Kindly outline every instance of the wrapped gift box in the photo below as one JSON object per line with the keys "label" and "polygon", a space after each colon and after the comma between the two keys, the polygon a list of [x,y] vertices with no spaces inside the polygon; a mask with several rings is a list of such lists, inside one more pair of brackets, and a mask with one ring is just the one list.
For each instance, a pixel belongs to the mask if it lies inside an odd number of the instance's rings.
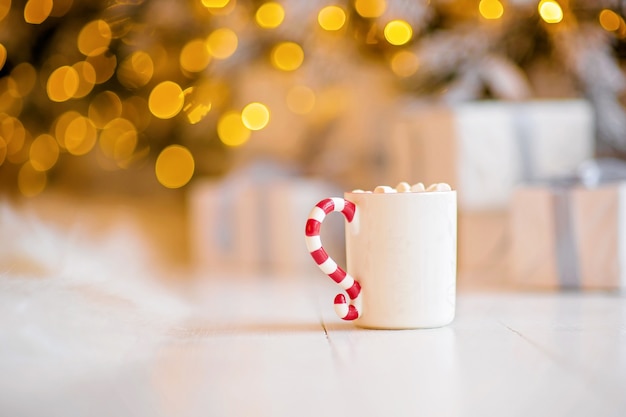
{"label": "wrapped gift box", "polygon": [[486,211],[462,212],[458,213],[457,240],[458,246],[457,253],[458,283],[460,287],[476,288],[485,287],[491,288],[509,286],[509,267],[511,246],[508,211],[504,210]]}
{"label": "wrapped gift box", "polygon": [[[283,275],[318,271],[306,248],[304,241],[304,226],[309,212],[318,201],[326,197],[343,195],[335,187],[324,181],[274,173],[268,174],[266,170],[257,168],[217,181],[198,181],[190,190],[188,197],[189,223],[193,264],[200,272],[233,272],[245,274],[262,274]],[[344,256],[343,243],[343,225],[341,216],[330,216],[323,230],[324,244],[338,261]]]}
{"label": "wrapped gift box", "polygon": [[392,124],[388,146],[388,162],[390,183],[411,178],[427,183],[448,182],[458,190],[458,202],[460,210],[492,210],[507,209],[513,187],[524,181],[553,178],[570,175],[581,162],[594,156],[594,120],[592,108],[588,102],[583,100],[561,100],[556,101],[501,102],[497,101],[472,102],[447,106],[412,103],[399,112],[398,121]]}
{"label": "wrapped gift box", "polygon": [[525,287],[603,289],[623,289],[626,284],[626,181],[617,181],[590,188],[578,183],[523,186],[516,189],[512,197],[510,214],[512,246],[511,270],[513,282]]}

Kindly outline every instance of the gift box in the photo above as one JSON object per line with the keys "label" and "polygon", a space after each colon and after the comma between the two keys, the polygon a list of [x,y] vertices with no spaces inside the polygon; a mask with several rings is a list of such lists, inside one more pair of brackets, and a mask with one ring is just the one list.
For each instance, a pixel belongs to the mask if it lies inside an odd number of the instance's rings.
{"label": "gift box", "polygon": [[584,100],[559,100],[516,102],[486,101],[456,104],[447,106],[418,103],[404,105],[392,127],[388,144],[388,164],[390,182],[412,178],[426,183],[447,182],[458,190],[458,204],[460,210],[495,210],[507,208],[514,186],[525,181],[554,178],[570,175],[581,162],[592,157],[594,150],[594,117],[590,104]]}
{"label": "gift box", "polygon": [[[284,275],[318,271],[305,246],[304,239],[304,226],[309,212],[317,202],[326,197],[343,195],[333,185],[321,180],[303,178],[269,167],[257,166],[229,176],[221,181],[211,180],[197,181],[190,190],[188,196],[190,243],[193,264],[200,273],[227,273]],[[343,252],[343,223],[333,228],[333,221],[344,221],[340,216],[330,216],[324,231],[324,242],[340,260]]]}
{"label": "gift box", "polygon": [[473,289],[480,288],[486,288],[503,287],[508,285],[509,268],[511,245],[509,226],[509,216],[507,210],[499,210],[495,211],[487,211],[459,212],[457,226],[457,258],[458,284],[461,288],[465,287]]}
{"label": "gift box", "polygon": [[510,213],[512,250],[511,257],[511,275],[514,282],[519,286],[540,288],[601,289],[610,290],[623,289],[626,285],[626,177],[622,180],[614,180],[591,186],[577,179],[520,186],[513,193]]}

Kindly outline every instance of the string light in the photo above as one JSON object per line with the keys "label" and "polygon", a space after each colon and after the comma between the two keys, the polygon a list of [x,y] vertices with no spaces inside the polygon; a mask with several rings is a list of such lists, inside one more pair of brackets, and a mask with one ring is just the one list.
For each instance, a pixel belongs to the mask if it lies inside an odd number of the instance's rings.
{"label": "string light", "polygon": [[49,16],[52,10],[53,6],[53,0],[28,0],[24,8],[24,19],[27,23],[34,24],[40,24],[44,22]]}
{"label": "string light", "polygon": [[271,63],[277,68],[286,71],[293,71],[297,69],[302,65],[304,58],[304,53],[301,47],[297,44],[293,42],[282,42],[274,47],[271,52]]}
{"label": "string light", "polygon": [[30,162],[29,160],[22,165],[19,171],[17,181],[20,192],[27,197],[33,197],[41,193],[45,188],[47,184],[47,176],[45,172],[36,170]]}
{"label": "string light", "polygon": [[184,97],[183,92],[180,86],[174,82],[170,81],[165,81],[154,87],[150,94],[148,101],[149,108],[152,114],[157,117],[163,119],[169,119],[177,115],[182,109],[184,102]]}
{"label": "string light", "polygon": [[279,3],[273,2],[267,2],[260,6],[257,10],[255,16],[255,20],[258,25],[263,28],[267,29],[271,29],[276,28],[281,25],[284,19],[285,15],[284,9]]}
{"label": "string light", "polygon": [[73,67],[69,66],[62,66],[53,71],[48,80],[46,85],[46,89],[49,99],[55,102],[63,102],[69,100],[77,92],[79,85],[79,75]]}
{"label": "string light", "polygon": [[210,51],[206,41],[203,39],[195,39],[185,44],[181,51],[179,60],[181,68],[190,72],[199,72],[205,69],[209,65],[211,58]]}
{"label": "string light", "polygon": [[155,163],[155,172],[157,180],[164,186],[168,188],[179,188],[187,184],[192,178],[195,168],[195,162],[192,154],[186,147],[179,145],[170,145],[161,151]]}
{"label": "string light", "polygon": [[38,171],[46,171],[52,168],[57,162],[59,155],[59,148],[55,138],[48,134],[41,134],[32,141],[29,151],[29,157],[33,168]]}
{"label": "string light", "polygon": [[618,30],[623,21],[621,17],[611,10],[605,9],[600,12],[598,17],[600,25],[607,31],[613,32]]}
{"label": "string light", "polygon": [[411,40],[413,32],[411,27],[406,21],[402,20],[392,20],[385,25],[384,32],[384,37],[390,44],[398,46],[403,45],[407,43]]}
{"label": "string light", "polygon": [[270,118],[270,112],[268,108],[263,103],[254,102],[245,106],[242,112],[241,118],[244,126],[253,131],[260,130],[266,127],[269,122]]}
{"label": "string light", "polygon": [[[250,103],[239,112],[223,110],[239,98],[221,71],[229,67],[215,61],[231,58],[240,47],[240,41],[250,39],[249,25],[253,20],[262,31],[260,47],[268,46],[274,34],[288,40],[290,27],[270,33],[292,17],[279,0],[252,2],[257,8],[235,0],[193,0],[194,19],[185,20],[190,26],[170,37],[159,35],[160,26],[156,28],[155,42],[145,40],[148,24],[128,16],[119,17],[119,2],[111,2],[111,13],[85,14],[70,25],[60,26],[53,32],[48,29],[73,8],[74,0],[28,0],[19,4],[10,0],[0,0],[0,20],[14,36],[8,36],[0,46],[0,165],[10,163],[19,168],[19,189],[25,195],[35,195],[45,189],[48,179],[46,172],[57,166],[61,154],[84,155],[96,148],[97,156],[114,169],[122,168],[155,150],[150,125],[158,119],[172,119],[182,112],[180,120],[193,126],[205,120],[202,129],[215,127],[219,140],[229,148],[246,144],[254,131],[263,129],[280,116],[277,108],[258,102]],[[317,22],[324,31],[343,31],[366,46],[378,44],[372,51],[383,51],[392,72],[398,77],[410,77],[417,73],[420,63],[418,56],[407,48],[381,48],[381,27],[386,43],[401,47],[410,43],[415,36],[413,27],[406,21],[399,19],[384,23],[399,10],[388,10],[387,0],[354,0],[352,8],[345,9],[329,2],[317,12]],[[286,108],[293,113],[304,116],[301,122],[314,124],[331,120],[350,107],[350,92],[344,87],[314,89],[304,85],[292,85],[284,95]],[[159,155],[155,168],[158,182],[169,188],[182,187],[191,179],[196,164],[188,148],[176,145],[165,149]],[[19,28],[45,23],[36,33],[55,33],[50,48],[37,57],[43,64],[36,69],[19,49],[21,33],[17,25],[22,10],[24,19]],[[303,67],[305,55],[302,44],[284,41],[274,45],[269,54],[270,64],[281,71],[291,72]],[[626,37],[626,25],[621,15],[605,8],[597,16],[600,27],[620,38]],[[558,23],[564,19],[563,9],[557,0],[536,0],[540,18],[548,23]],[[478,10],[483,19],[501,19],[507,6],[502,0],[478,0]],[[32,118],[21,113],[40,106],[42,96],[44,105],[48,99],[49,120],[32,126],[40,131],[29,131],[22,123]],[[282,76],[289,81],[306,82],[307,71]],[[354,19],[355,26],[346,31],[349,19]],[[115,74],[118,82],[107,83]],[[512,2],[507,12],[516,10]],[[207,26],[216,29],[205,33]],[[184,175],[175,174],[182,169]]]}
{"label": "string light", "polygon": [[91,121],[97,128],[101,129],[112,120],[121,116],[122,110],[122,101],[116,93],[107,90],[100,93],[91,100],[88,110],[88,116]]}
{"label": "string light", "polygon": [[7,55],[7,51],[5,46],[1,43],[0,44],[0,68],[1,70],[6,61]]}
{"label": "string light", "polygon": [[552,24],[561,22],[563,18],[563,12],[561,7],[556,1],[548,0],[542,0],[538,6],[538,10],[541,17],[546,23],[550,23]]}
{"label": "string light", "polygon": [[385,0],[356,0],[354,5],[355,9],[359,15],[365,18],[376,18],[381,16],[385,11],[387,6]]}
{"label": "string light", "polygon": [[207,44],[210,55],[217,59],[225,59],[231,56],[236,50],[238,46],[238,38],[235,32],[228,28],[221,28],[212,32],[207,39]]}
{"label": "string light", "polygon": [[149,83],[153,76],[154,72],[154,64],[150,55],[143,51],[135,51],[123,60],[117,71],[117,78],[126,88],[137,89]]}
{"label": "string light", "polygon": [[104,53],[108,48],[112,38],[112,33],[110,27],[104,20],[99,19],[88,23],[81,30],[78,36],[77,43],[78,48],[81,53],[86,56],[95,56]]}
{"label": "string light", "polygon": [[328,31],[336,31],[342,28],[346,21],[346,14],[344,10],[340,7],[336,6],[327,6],[320,10],[318,14],[318,22],[320,26],[324,29]]}
{"label": "string light", "polygon": [[79,80],[78,86],[75,92],[72,97],[74,99],[86,97],[93,89],[96,82],[96,73],[94,68],[89,62],[85,61],[81,61],[71,66],[76,72],[78,76]]}
{"label": "string light", "polygon": [[241,115],[238,112],[230,111],[223,114],[218,121],[217,128],[217,133],[220,140],[226,145],[232,147],[240,146],[247,142],[250,136],[251,132],[243,123]]}
{"label": "string light", "polygon": [[202,3],[205,7],[210,8],[222,8],[228,5],[229,1],[230,0],[202,0]]}
{"label": "string light", "polygon": [[408,77],[416,73],[418,69],[419,65],[419,61],[417,56],[415,53],[408,51],[400,51],[394,54],[390,62],[391,70],[397,75],[401,77]]}
{"label": "string light", "polygon": [[479,3],[479,11],[482,16],[486,19],[493,20],[501,18],[504,12],[504,8],[502,3],[498,0],[481,0]]}
{"label": "string light", "polygon": [[598,18],[600,24],[604,30],[615,33],[617,37],[622,39],[626,37],[626,24],[623,18],[619,15],[613,11],[608,9],[604,9],[599,13]]}
{"label": "string light", "polygon": [[90,118],[78,115],[68,123],[65,133],[64,144],[65,142],[65,147],[70,154],[78,156],[84,155],[90,151],[96,143],[97,135],[96,129]]}

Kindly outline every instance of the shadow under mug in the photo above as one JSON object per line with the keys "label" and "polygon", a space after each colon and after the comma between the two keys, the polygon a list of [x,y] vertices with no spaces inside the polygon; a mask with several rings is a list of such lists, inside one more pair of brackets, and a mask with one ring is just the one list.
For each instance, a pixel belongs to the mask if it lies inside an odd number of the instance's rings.
{"label": "shadow under mug", "polygon": [[[343,198],[334,197],[321,200],[311,211],[306,223],[305,236],[307,247],[316,264],[347,293],[349,302],[343,293],[336,296],[334,303],[336,312],[343,320],[353,320],[357,326],[368,328],[394,329],[429,328],[445,326],[453,320],[455,313],[456,287],[457,213],[457,201],[456,190],[448,191],[385,193],[346,192]],[[332,212],[341,212],[345,218],[347,272],[335,263],[331,256],[325,251],[320,238],[320,230],[325,217]]]}

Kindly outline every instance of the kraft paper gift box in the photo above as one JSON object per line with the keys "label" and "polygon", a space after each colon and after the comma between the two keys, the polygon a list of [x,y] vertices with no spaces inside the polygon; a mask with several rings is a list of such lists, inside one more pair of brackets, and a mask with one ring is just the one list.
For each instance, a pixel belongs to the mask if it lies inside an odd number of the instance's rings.
{"label": "kraft paper gift box", "polygon": [[[232,272],[244,274],[266,274],[283,275],[317,271],[304,243],[304,228],[309,212],[318,201],[326,197],[342,195],[337,189],[325,181],[300,178],[273,178],[267,181],[253,175],[220,181],[202,181],[195,183],[188,194],[190,243],[193,263],[199,272]],[[335,228],[332,224],[325,227],[324,244],[341,252],[343,245],[343,224]],[[342,220],[336,215],[337,219],[328,218],[330,222]]]}
{"label": "kraft paper gift box", "polygon": [[512,254],[511,272],[514,283],[520,286],[551,289],[566,288],[593,289],[623,289],[626,284],[626,181],[616,181],[589,188],[579,183],[523,186],[516,189],[512,198],[510,215],[511,219]]}
{"label": "kraft paper gift box", "polygon": [[493,210],[506,209],[514,186],[524,181],[539,179],[547,179],[571,175],[581,162],[592,157],[594,152],[594,117],[590,104],[584,100],[559,100],[516,102],[487,101],[445,105],[434,105],[415,103],[404,105],[392,127],[387,145],[390,183],[409,179],[426,183],[447,182],[458,190],[458,204],[460,210]]}
{"label": "kraft paper gift box", "polygon": [[458,286],[463,287],[475,288],[480,287],[503,287],[509,285],[509,269],[511,244],[509,228],[509,215],[507,210],[499,210],[495,211],[462,211],[458,213],[457,232],[457,254]]}

